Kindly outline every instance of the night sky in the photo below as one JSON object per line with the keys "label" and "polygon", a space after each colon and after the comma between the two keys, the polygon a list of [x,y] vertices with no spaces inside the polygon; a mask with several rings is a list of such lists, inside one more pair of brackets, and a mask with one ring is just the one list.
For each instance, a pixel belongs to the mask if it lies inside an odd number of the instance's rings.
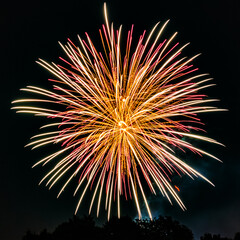
{"label": "night sky", "polygon": [[[240,171],[239,147],[240,85],[239,71],[240,67],[240,4],[239,0],[217,1],[172,1],[150,0],[146,1],[128,0],[116,0],[107,2],[109,18],[110,22],[114,22],[116,28],[123,23],[123,32],[129,30],[133,23],[135,28],[133,38],[137,41],[140,34],[146,29],[148,33],[158,21],[164,22],[171,19],[164,33],[169,34],[179,31],[176,39],[181,45],[191,42],[185,53],[189,57],[199,53],[203,53],[193,64],[199,68],[201,73],[209,73],[214,79],[215,86],[205,91],[209,96],[222,100],[215,106],[228,109],[228,112],[211,113],[201,115],[209,136],[223,143],[227,147],[222,147],[211,144],[203,145],[206,150],[220,158],[223,163],[207,158],[195,159],[193,155],[184,156],[185,160],[189,162],[214,183],[215,187],[200,179],[192,180],[186,177],[175,181],[181,190],[180,195],[188,210],[183,212],[175,202],[173,206],[159,194],[157,197],[149,196],[148,200],[154,216],[163,215],[169,215],[186,225],[193,231],[197,240],[204,232],[219,233],[225,236],[233,237],[234,233],[240,230],[240,185],[239,181]],[[16,114],[14,110],[10,110],[12,101],[19,98],[26,97],[26,93],[20,92],[20,88],[31,85],[49,88],[48,78],[52,76],[45,70],[34,62],[39,58],[49,61],[59,62],[58,56],[65,56],[57,41],[65,43],[68,37],[77,44],[77,34],[84,38],[87,31],[94,43],[100,41],[98,30],[104,22],[103,7],[103,1],[95,0],[84,1],[80,0],[76,1],[69,0],[56,2],[50,1],[44,5],[41,1],[11,1],[6,5],[1,7],[0,22],[1,40],[1,130],[1,137],[0,184],[1,188],[0,207],[0,240],[15,240],[20,239],[28,229],[37,232],[45,228],[52,230],[59,224],[73,216],[78,199],[72,197],[73,187],[68,188],[58,200],[56,196],[61,184],[49,191],[44,185],[38,186],[38,182],[49,169],[40,167],[32,169],[31,166],[38,160],[47,155],[51,148],[43,148],[31,151],[30,148],[24,148],[31,136],[38,133],[39,127],[45,123],[45,119],[38,118],[31,115]],[[132,217],[136,216],[135,206],[130,203],[123,203],[127,205],[122,209],[122,214],[127,213]],[[88,197],[79,212],[79,216],[87,214]],[[100,224],[106,220],[104,210],[102,210],[101,218],[95,220]]]}

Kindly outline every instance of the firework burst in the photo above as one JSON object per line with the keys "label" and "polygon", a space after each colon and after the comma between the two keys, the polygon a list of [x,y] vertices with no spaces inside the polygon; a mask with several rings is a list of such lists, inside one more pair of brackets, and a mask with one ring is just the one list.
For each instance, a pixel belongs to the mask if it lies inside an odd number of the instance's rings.
{"label": "firework burst", "polygon": [[[215,107],[207,105],[216,99],[208,99],[198,91],[213,85],[206,74],[193,74],[197,69],[193,67],[192,62],[198,55],[188,59],[181,56],[181,52],[189,44],[179,47],[178,43],[174,44],[175,33],[168,40],[162,38],[162,33],[168,22],[162,25],[157,33],[158,22],[148,36],[144,32],[140,37],[135,49],[131,49],[133,28],[128,32],[126,44],[126,48],[122,52],[120,45],[122,26],[114,32],[113,24],[109,25],[107,16],[106,5],[104,7],[106,24],[99,30],[104,54],[97,51],[90,37],[86,33],[86,41],[79,37],[80,48],[69,40],[66,46],[60,44],[69,59],[61,59],[65,66],[50,64],[41,59],[37,62],[54,75],[52,91],[29,85],[21,90],[42,96],[35,99],[22,99],[14,101],[14,109],[21,113],[29,113],[49,118],[53,122],[41,128],[54,129],[32,137],[32,142],[27,145],[36,148],[49,144],[61,143],[61,149],[37,162],[34,166],[55,161],[54,166],[40,182],[47,181],[46,185],[51,188],[62,176],[69,176],[59,193],[58,197],[74,177],[79,178],[74,195],[81,189],[81,194],[76,209],[76,213],[87,190],[92,189],[92,196],[89,211],[90,213],[95,200],[97,204],[97,214],[98,216],[101,204],[105,200],[105,208],[110,216],[112,203],[117,202],[118,214],[120,218],[120,199],[122,195],[135,201],[139,217],[141,219],[141,212],[139,198],[143,199],[150,218],[152,218],[142,182],[145,181],[154,195],[159,191],[171,202],[171,198],[175,199],[181,208],[186,209],[171,181],[171,177],[174,173],[187,175],[192,178],[199,176],[211,184],[209,180],[176,156],[174,149],[188,149],[195,153],[218,159],[212,155],[194,146],[187,139],[191,138],[219,144],[214,140],[195,133],[202,130],[198,127],[201,123],[197,113],[220,111]],[[32,105],[44,103],[45,108],[36,106],[25,106],[26,101]]]}

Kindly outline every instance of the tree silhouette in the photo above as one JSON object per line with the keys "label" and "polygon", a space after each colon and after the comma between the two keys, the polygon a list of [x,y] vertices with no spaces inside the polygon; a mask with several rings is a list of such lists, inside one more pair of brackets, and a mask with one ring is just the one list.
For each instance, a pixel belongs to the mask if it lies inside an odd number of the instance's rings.
{"label": "tree silhouette", "polygon": [[240,232],[237,232],[234,237],[234,240],[240,240]]}
{"label": "tree silhouette", "polygon": [[38,234],[37,236],[34,232],[33,234],[29,229],[23,237],[22,240],[38,240],[39,239]]}
{"label": "tree silhouette", "polygon": [[151,220],[144,219],[146,220],[137,220],[136,222],[140,229],[141,233],[142,239],[157,240],[157,239],[166,240],[193,240],[193,235],[192,231],[185,226],[180,224],[178,221],[174,221],[171,217],[165,217],[159,216],[156,220],[156,218],[151,221]]}
{"label": "tree silhouette", "polygon": [[119,219],[116,217],[112,217],[109,222],[106,222],[103,226],[103,230],[105,238],[103,239],[110,240],[127,240],[129,239],[130,240],[139,238],[139,234],[138,227],[134,221],[129,217],[125,216],[126,217],[122,217]]}
{"label": "tree silhouette", "polygon": [[[160,216],[152,220],[146,219],[133,221],[131,218],[126,216],[119,219],[117,217],[113,217],[101,227],[96,226],[94,220],[91,216],[85,216],[81,218],[74,216],[72,218],[56,227],[56,228],[51,234],[45,229],[38,234],[27,231],[21,240],[94,240],[131,240],[135,239],[142,240],[193,240],[193,234],[190,229],[169,217]],[[200,237],[200,240],[231,240],[230,238],[222,237],[218,234],[205,233],[204,235]],[[233,240],[240,240],[240,232],[237,232]]]}
{"label": "tree silhouette", "polygon": [[213,235],[209,233],[205,233],[204,235],[200,237],[200,240],[232,240],[229,238],[225,237],[221,237],[220,234],[213,234]]}

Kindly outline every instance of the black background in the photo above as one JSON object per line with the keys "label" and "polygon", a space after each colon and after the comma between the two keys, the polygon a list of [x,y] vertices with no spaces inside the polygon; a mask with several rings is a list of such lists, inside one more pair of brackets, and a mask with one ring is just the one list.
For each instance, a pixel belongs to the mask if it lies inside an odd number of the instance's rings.
{"label": "black background", "polygon": [[[71,189],[65,192],[60,198],[56,199],[58,187],[50,191],[42,185],[38,188],[38,182],[47,170],[40,167],[31,170],[31,165],[48,153],[43,149],[32,151],[24,147],[29,141],[30,137],[38,132],[38,128],[44,123],[43,119],[25,115],[18,115],[11,109],[11,101],[26,95],[18,90],[28,85],[33,85],[43,87],[49,87],[47,80],[51,75],[35,63],[38,58],[42,58],[50,62],[58,62],[58,56],[65,56],[57,41],[65,43],[68,37],[77,43],[77,34],[83,37],[87,31],[94,43],[100,41],[98,30],[104,22],[103,7],[103,1],[92,0],[86,1],[73,1],[49,1],[45,3],[41,1],[13,1],[1,6],[0,22],[1,40],[1,137],[0,184],[1,188],[0,239],[12,240],[19,239],[28,228],[37,232],[45,228],[50,230],[73,215],[78,198],[73,198]],[[192,42],[184,54],[191,56],[199,52],[203,54],[193,63],[200,68],[201,73],[209,73],[215,80],[216,86],[206,92],[212,97],[221,99],[219,107],[228,109],[228,112],[212,113],[202,117],[209,136],[223,143],[227,147],[208,146],[207,150],[219,157],[224,163],[218,162],[210,159],[202,160],[197,169],[215,183],[215,188],[201,180],[192,181],[184,178],[181,182],[181,196],[188,209],[185,213],[175,203],[173,207],[160,196],[156,198],[149,196],[149,202],[155,216],[161,215],[171,215],[192,229],[196,239],[205,232],[219,233],[232,237],[235,232],[240,230],[240,194],[239,175],[240,171],[239,150],[239,133],[240,80],[239,75],[240,63],[239,58],[240,50],[240,5],[238,0],[218,1],[135,1],[116,0],[107,2],[108,12],[110,22],[114,22],[116,28],[123,23],[123,32],[128,30],[134,24],[134,36],[135,42],[144,30],[150,31],[157,21],[171,20],[163,34],[172,34],[178,30],[177,40],[183,45],[187,42]],[[135,208],[130,205],[121,214],[128,213],[135,218]],[[105,214],[95,221],[99,224],[105,221]],[[79,212],[79,216],[88,212],[83,205]]]}

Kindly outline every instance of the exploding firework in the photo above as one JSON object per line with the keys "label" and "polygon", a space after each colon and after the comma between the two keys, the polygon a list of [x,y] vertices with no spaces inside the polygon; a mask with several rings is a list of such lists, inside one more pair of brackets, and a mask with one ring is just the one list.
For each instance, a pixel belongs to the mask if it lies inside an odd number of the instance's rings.
{"label": "exploding firework", "polygon": [[[122,52],[120,43],[122,26],[116,31],[109,24],[107,16],[106,5],[104,5],[105,23],[99,31],[104,53],[98,52],[88,34],[86,34],[86,41],[79,37],[80,47],[76,46],[70,39],[66,46],[60,44],[69,59],[62,59],[64,66],[48,63],[41,59],[37,62],[54,75],[52,92],[39,87],[29,86],[20,90],[39,95],[43,98],[14,100],[15,108],[20,113],[29,113],[49,118],[52,122],[42,127],[50,130],[32,137],[32,142],[27,145],[36,148],[41,147],[47,144],[61,144],[60,149],[39,161],[34,166],[41,164],[44,165],[53,162],[54,166],[44,177],[40,182],[47,181],[46,185],[51,188],[62,176],[69,176],[59,193],[58,197],[75,176],[78,180],[74,196],[81,188],[81,194],[76,209],[76,213],[87,190],[92,189],[92,195],[89,212],[96,200],[98,216],[101,204],[104,200],[105,208],[110,218],[112,203],[116,202],[120,218],[120,196],[134,200],[140,219],[141,215],[139,199],[143,200],[150,218],[152,217],[145,193],[143,182],[145,180],[151,192],[155,195],[159,190],[170,202],[173,197],[184,211],[185,207],[178,195],[179,188],[171,183],[171,176],[176,173],[180,175],[185,174],[192,178],[199,176],[213,185],[210,181],[175,155],[176,148],[182,150],[187,149],[200,155],[206,155],[216,159],[216,157],[192,145],[187,139],[195,139],[220,144],[214,140],[195,133],[200,131],[200,120],[197,116],[198,113],[219,111],[216,107],[206,105],[217,99],[208,99],[198,91],[213,85],[206,74],[194,74],[197,69],[193,67],[192,62],[198,55],[191,58],[180,57],[182,50],[189,44],[179,47],[178,43],[174,44],[175,33],[168,40],[162,38],[162,33],[168,22],[162,25],[157,33],[158,22],[148,36],[143,32],[133,51],[132,42],[133,26],[127,34],[126,47]],[[33,105],[42,103],[45,107],[23,105],[27,102]]]}

